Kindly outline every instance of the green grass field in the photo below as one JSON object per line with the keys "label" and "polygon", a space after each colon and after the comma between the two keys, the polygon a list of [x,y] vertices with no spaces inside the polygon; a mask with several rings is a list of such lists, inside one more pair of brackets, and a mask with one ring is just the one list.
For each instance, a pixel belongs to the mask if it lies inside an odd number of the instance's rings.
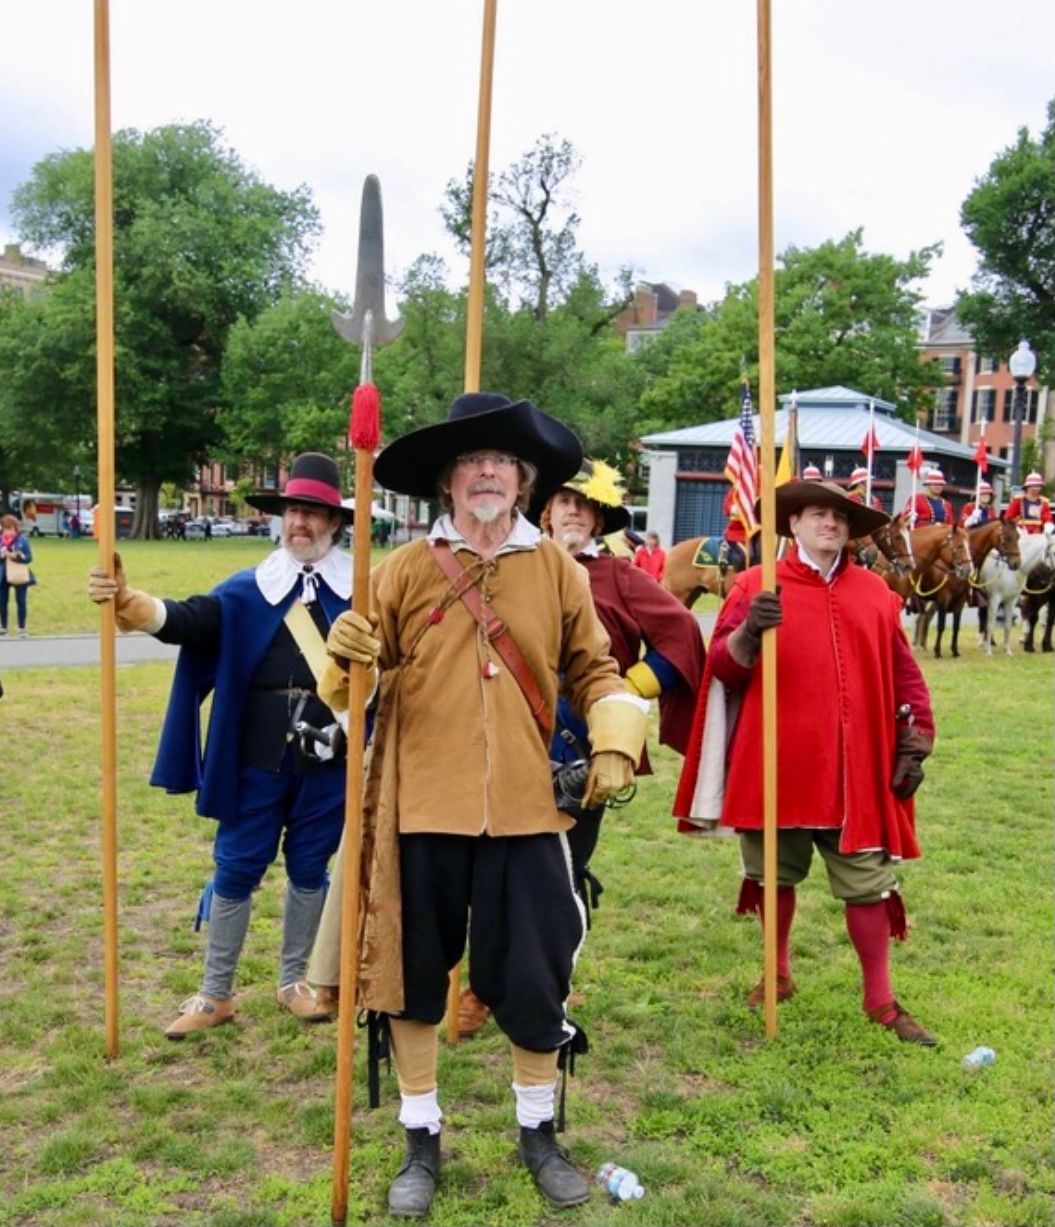
{"label": "green grass field", "polygon": [[[926,662],[941,734],[919,802],[923,856],[902,874],[913,933],[893,954],[899,998],[943,1041],[937,1052],[904,1046],[862,1018],[855,958],[821,872],[802,889],[792,947],[800,993],[779,1011],[779,1035],[770,1043],[742,999],[760,972],[758,921],[732,915],[740,876],[735,841],[706,842],[677,835],[667,814],[679,764],[663,750],[632,807],[609,816],[594,866],[607,887],[575,978],[592,1047],[569,1086],[567,1142],[584,1172],[611,1158],[637,1171],[648,1191],[643,1201],[614,1207],[597,1191],[588,1206],[558,1215],[544,1206],[517,1160],[506,1045],[491,1023],[478,1039],[441,1052],[446,1168],[430,1221],[441,1224],[821,1225],[825,1227],[1040,1227],[1051,1222],[1052,657],[983,658],[965,631],[963,659]],[[203,937],[191,928],[198,893],[209,872],[211,824],[194,817],[191,799],[164,797],[146,783],[171,672],[167,663],[118,670],[121,939],[121,1055],[103,1058],[97,669],[6,670],[0,647],[4,757],[0,794],[5,869],[0,885],[0,1224],[249,1227],[329,1223],[334,1031],[303,1028],[273,1003],[283,874],[273,869],[259,893],[241,970],[238,1023],[176,1046],[160,1035],[178,1002],[197,987]],[[350,1221],[384,1223],[385,1192],[401,1148],[394,1079],[385,1079],[381,1109],[367,1110],[361,1076],[356,1083]],[[198,591],[266,552],[264,540],[126,546],[131,582],[160,593]],[[29,622],[33,633],[92,629],[95,615],[82,594],[92,543],[43,542]],[[978,1043],[998,1051],[994,1067],[968,1072],[959,1060]]]}

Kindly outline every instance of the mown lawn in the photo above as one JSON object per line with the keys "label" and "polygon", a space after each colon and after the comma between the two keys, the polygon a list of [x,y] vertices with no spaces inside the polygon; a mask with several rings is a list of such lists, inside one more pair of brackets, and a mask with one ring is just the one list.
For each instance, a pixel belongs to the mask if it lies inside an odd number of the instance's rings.
{"label": "mown lawn", "polygon": [[[441,1053],[447,1165],[431,1221],[441,1224],[673,1224],[954,1227],[1051,1223],[1052,657],[982,658],[967,631],[963,659],[926,663],[942,736],[920,799],[923,857],[903,873],[913,934],[894,954],[898,996],[944,1041],[938,1052],[906,1047],[862,1020],[854,959],[821,872],[802,890],[793,946],[799,995],[781,1009],[775,1042],[741,1003],[761,966],[758,922],[733,917],[739,872],[736,844],[678,837],[667,815],[678,763],[664,751],[632,807],[609,817],[594,866],[607,887],[575,979],[592,1048],[569,1087],[569,1144],[584,1171],[612,1158],[636,1170],[648,1190],[644,1200],[616,1208],[597,1193],[586,1207],[558,1215],[545,1207],[515,1159],[509,1061],[493,1023],[478,1039]],[[191,928],[198,891],[208,873],[211,825],[193,816],[190,799],[163,797],[146,784],[171,666],[142,664],[119,670],[122,1053],[111,1063],[103,1054],[95,669],[5,671],[0,650],[5,767],[0,779],[0,819],[6,865],[0,889],[0,1225],[327,1224],[334,1042],[331,1028],[304,1029],[273,1004],[283,875],[274,870],[260,891],[241,972],[238,1023],[178,1046],[159,1031],[198,980],[202,937]],[[367,1110],[361,1078],[356,1088],[350,1220],[385,1222],[385,1191],[401,1149],[394,1079],[386,1079],[381,1110]],[[269,548],[262,540],[128,548],[132,582],[162,593],[200,589]],[[62,574],[79,587],[93,547],[47,542],[30,627],[43,632],[53,594],[53,626],[90,627],[58,598]],[[993,1068],[966,1072],[960,1057],[981,1042],[998,1051]]]}

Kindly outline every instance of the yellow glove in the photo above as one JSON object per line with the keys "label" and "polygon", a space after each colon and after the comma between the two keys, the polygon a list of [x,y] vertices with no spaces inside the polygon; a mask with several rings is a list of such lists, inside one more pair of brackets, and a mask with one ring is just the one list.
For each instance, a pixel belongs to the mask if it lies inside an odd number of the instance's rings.
{"label": "yellow glove", "polygon": [[377,614],[372,614],[367,618],[353,611],[346,611],[339,616],[330,627],[326,643],[326,649],[330,656],[346,664],[351,661],[370,667],[375,666],[381,649],[381,643],[374,633],[378,624]]}
{"label": "yellow glove", "polygon": [[155,599],[147,593],[128,586],[120,555],[114,552],[114,572],[112,578],[102,566],[97,564],[90,569],[88,591],[89,598],[97,604],[102,604],[112,599],[115,603],[115,620],[119,629],[124,632],[137,630],[152,624],[158,616]]}
{"label": "yellow glove", "polygon": [[595,702],[587,713],[587,724],[592,753],[583,804],[585,808],[595,808],[634,783],[634,771],[640,761],[644,745],[648,717],[638,700],[611,698]]}
{"label": "yellow glove", "polygon": [[592,754],[582,804],[584,809],[598,808],[611,798],[616,796],[634,785],[634,767],[630,759],[621,753],[613,751]]}
{"label": "yellow glove", "polygon": [[317,696],[335,712],[346,711],[349,705],[349,676],[347,668],[335,659],[330,659],[317,685]]}

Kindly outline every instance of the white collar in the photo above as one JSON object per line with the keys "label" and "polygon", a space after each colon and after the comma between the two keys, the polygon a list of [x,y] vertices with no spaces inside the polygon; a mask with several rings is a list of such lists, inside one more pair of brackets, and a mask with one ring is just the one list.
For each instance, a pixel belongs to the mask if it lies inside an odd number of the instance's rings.
{"label": "white collar", "polygon": [[591,537],[586,544],[577,552],[577,557],[585,556],[595,558],[600,556],[600,549],[597,540]]}
{"label": "white collar", "polygon": [[802,562],[817,573],[826,583],[831,584],[841,570],[847,556],[845,547],[826,576],[820,566],[808,553],[800,543],[796,542],[797,551]]}
{"label": "white collar", "polygon": [[309,564],[299,563],[284,546],[280,546],[255,568],[255,579],[260,592],[270,605],[277,605],[285,598],[299,579],[302,584],[301,599],[306,606],[316,599],[317,580],[321,578],[338,598],[350,600],[352,584],[352,560],[349,554],[337,548],[331,548],[321,559]]}
{"label": "white collar", "polygon": [[[513,524],[508,536],[495,552],[495,556],[505,553],[537,548],[541,535],[540,530],[532,524],[521,514],[514,512]],[[445,540],[455,549],[460,547],[475,551],[455,525],[451,515],[445,514],[437,519],[428,535],[428,541]]]}

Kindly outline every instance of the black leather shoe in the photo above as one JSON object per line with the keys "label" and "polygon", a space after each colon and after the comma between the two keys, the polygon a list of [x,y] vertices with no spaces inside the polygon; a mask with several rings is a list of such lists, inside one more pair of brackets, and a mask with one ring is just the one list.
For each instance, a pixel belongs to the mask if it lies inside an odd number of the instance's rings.
{"label": "black leather shoe", "polygon": [[406,1129],[406,1151],[403,1163],[390,1187],[388,1195],[388,1207],[391,1214],[402,1217],[422,1217],[429,1211],[434,1195],[440,1171],[440,1133],[430,1134],[428,1128]]}
{"label": "black leather shoe", "polygon": [[553,1121],[545,1121],[537,1128],[521,1127],[518,1150],[519,1158],[531,1172],[539,1190],[550,1203],[560,1209],[584,1203],[589,1197],[590,1188],[568,1160],[568,1152],[556,1142]]}

